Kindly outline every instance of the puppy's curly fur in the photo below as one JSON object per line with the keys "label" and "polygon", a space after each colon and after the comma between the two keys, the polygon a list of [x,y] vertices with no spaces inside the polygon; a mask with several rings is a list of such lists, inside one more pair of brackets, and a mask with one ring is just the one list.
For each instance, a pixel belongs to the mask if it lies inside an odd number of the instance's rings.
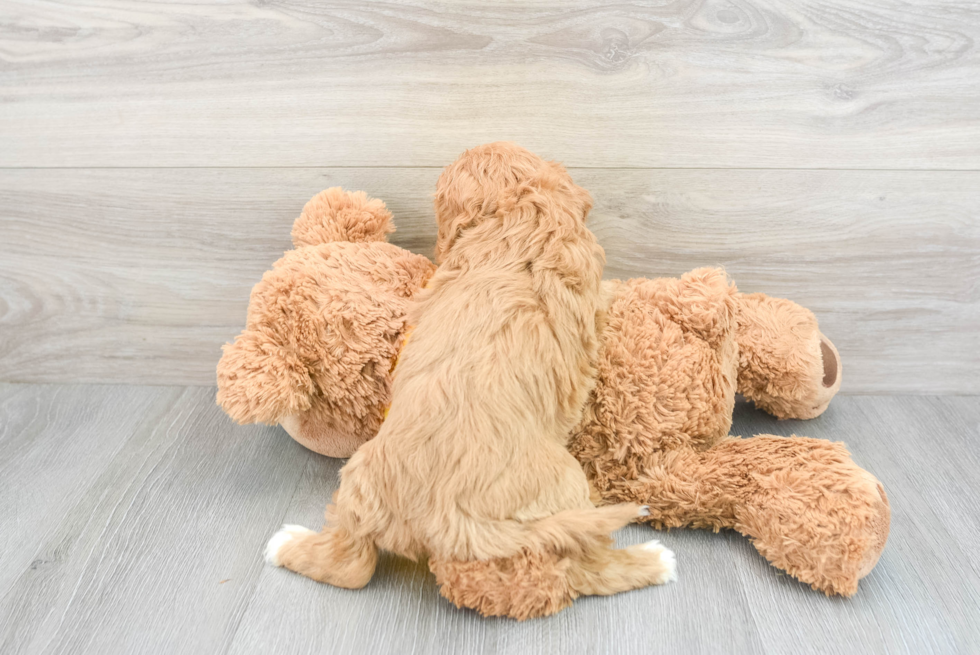
{"label": "puppy's curly fur", "polygon": [[598,320],[604,305],[600,284],[605,255],[584,222],[592,200],[561,167],[512,144],[498,143],[471,149],[442,173],[435,198],[440,266],[409,316],[414,329],[400,356],[389,413],[376,438],[361,447],[342,470],[340,484],[321,534],[290,527],[270,541],[269,558],[276,564],[340,587],[359,588],[371,580],[379,547],[410,558],[427,557],[446,598],[489,615],[506,615],[520,619],[557,612],[581,594],[607,594],[666,581],[673,577],[673,555],[655,543],[614,551],[608,534],[643,513],[638,505],[592,506],[586,476],[565,446],[594,384]]}

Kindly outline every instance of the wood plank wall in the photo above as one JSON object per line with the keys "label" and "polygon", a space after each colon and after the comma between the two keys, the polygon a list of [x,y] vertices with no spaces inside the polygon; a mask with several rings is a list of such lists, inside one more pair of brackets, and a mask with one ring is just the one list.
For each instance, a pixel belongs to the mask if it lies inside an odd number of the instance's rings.
{"label": "wood plank wall", "polygon": [[393,241],[428,254],[434,239],[430,196],[439,170],[469,145],[507,138],[564,163],[597,200],[592,224],[609,256],[608,277],[675,275],[700,265],[724,265],[742,289],[790,297],[812,308],[845,360],[845,393],[980,393],[980,7],[968,0],[914,5],[893,0],[836,0],[821,3],[747,0],[609,4],[573,2],[474,3],[398,2],[149,3],[123,0],[70,3],[6,1],[0,4],[0,381],[115,382],[212,385],[220,346],[242,328],[249,289],[289,244],[289,225],[311,194],[332,184],[362,189],[389,202],[400,228]]}

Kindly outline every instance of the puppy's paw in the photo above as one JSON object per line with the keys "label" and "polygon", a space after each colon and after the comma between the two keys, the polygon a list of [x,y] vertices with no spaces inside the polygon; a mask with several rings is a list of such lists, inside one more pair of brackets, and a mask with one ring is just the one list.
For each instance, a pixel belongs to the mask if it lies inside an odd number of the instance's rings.
{"label": "puppy's paw", "polygon": [[674,552],[664,547],[657,540],[652,540],[642,544],[642,548],[656,557],[661,565],[662,571],[655,584],[662,584],[677,580],[676,563],[676,557]]}
{"label": "puppy's paw", "polygon": [[283,546],[297,536],[303,534],[310,534],[314,532],[300,525],[289,525],[287,524],[269,540],[266,546],[264,555],[267,562],[272,565],[277,567],[282,566],[279,553]]}
{"label": "puppy's paw", "polygon": [[648,505],[644,505],[639,507],[638,512],[638,517],[646,517],[650,516],[650,509]]}

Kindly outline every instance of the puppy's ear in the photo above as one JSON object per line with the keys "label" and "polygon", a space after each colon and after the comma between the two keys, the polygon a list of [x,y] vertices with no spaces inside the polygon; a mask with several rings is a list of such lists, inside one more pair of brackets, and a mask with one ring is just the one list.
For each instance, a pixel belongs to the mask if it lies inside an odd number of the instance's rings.
{"label": "puppy's ear", "polygon": [[474,193],[466,200],[456,196],[447,185],[438,188],[435,197],[435,205],[438,222],[437,241],[435,253],[435,262],[440,265],[463,231],[477,224],[487,211],[483,203],[477,201],[478,195]]}
{"label": "puppy's ear", "polygon": [[573,183],[562,165],[554,162],[543,162],[535,157],[521,166],[514,166],[494,175],[483,174],[476,176],[458,162],[445,170],[438,181],[434,201],[438,230],[436,262],[441,264],[462,233],[490,217],[525,224],[532,220],[547,231],[563,226],[575,229],[581,228],[592,205],[591,194]]}
{"label": "puppy's ear", "polygon": [[585,189],[574,184],[564,166],[556,162],[548,162],[548,166],[553,173],[552,182],[554,186],[555,196],[557,201],[573,219],[577,219],[584,223],[593,206],[593,200],[591,194]]}
{"label": "puppy's ear", "polygon": [[583,188],[573,185],[573,201],[577,207],[577,212],[583,222],[587,221],[588,215],[593,207],[593,199],[590,193]]}
{"label": "puppy's ear", "polygon": [[589,192],[573,183],[564,168],[560,164],[548,162],[527,179],[500,191],[496,208],[498,215],[525,222],[533,220],[546,231],[552,231],[563,227],[578,231],[583,225],[592,206],[592,198]]}
{"label": "puppy's ear", "polygon": [[527,180],[500,193],[497,211],[506,232],[509,226],[533,226],[534,234],[527,241],[541,247],[534,264],[535,269],[554,271],[566,286],[579,290],[599,286],[605,261],[604,252],[584,223],[592,205],[591,194],[573,183],[559,164],[543,167]]}

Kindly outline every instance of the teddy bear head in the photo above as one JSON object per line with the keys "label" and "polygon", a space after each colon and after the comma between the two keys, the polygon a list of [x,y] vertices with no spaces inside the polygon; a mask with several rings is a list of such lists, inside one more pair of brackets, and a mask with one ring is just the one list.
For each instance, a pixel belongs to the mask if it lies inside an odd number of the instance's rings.
{"label": "teddy bear head", "polygon": [[378,431],[390,392],[392,363],[401,346],[408,303],[435,270],[430,260],[384,241],[393,228],[390,214],[382,201],[332,187],[310,200],[291,230],[295,249],[284,254],[251,291],[245,330],[230,344],[226,344],[217,371],[219,405],[238,423],[281,424],[294,439],[312,450],[332,457],[347,457]]}

